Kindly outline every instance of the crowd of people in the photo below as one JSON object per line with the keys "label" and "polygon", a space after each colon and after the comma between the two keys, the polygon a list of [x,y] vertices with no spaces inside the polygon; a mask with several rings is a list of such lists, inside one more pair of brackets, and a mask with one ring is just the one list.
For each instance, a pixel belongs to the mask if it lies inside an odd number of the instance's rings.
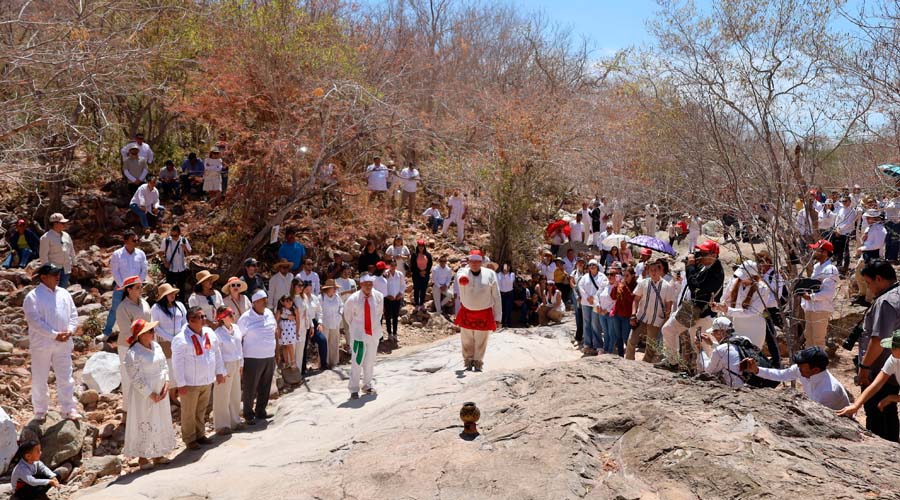
{"label": "crowd of people", "polygon": [[[240,275],[226,278],[206,269],[191,275],[188,264],[192,246],[177,223],[170,226],[159,255],[145,255],[137,233],[126,229],[109,265],[116,285],[106,323],[96,342],[114,344],[120,359],[126,433],[123,454],[138,459],[141,470],[165,463],[177,444],[170,405],[179,404],[181,437],[189,450],[212,444],[206,433],[207,410],[211,399],[213,432],[223,436],[273,417],[267,406],[275,372],[299,371],[300,378],[350,362],[348,389],[351,400],[375,394],[374,368],[379,345],[400,343],[399,317],[409,296],[412,313],[432,312],[452,317],[460,329],[464,369],[482,371],[489,333],[500,328],[551,324],[573,313],[576,326],[573,342],[586,356],[615,355],[634,360],[639,352],[657,367],[712,377],[731,387],[767,387],[799,379],[808,398],[848,416],[865,406],[868,430],[886,439],[898,442],[897,378],[900,368],[900,290],[891,260],[896,260],[900,237],[882,221],[900,224],[900,198],[878,204],[856,191],[836,198],[812,193],[823,238],[805,243],[814,262],[803,284],[789,287],[770,254],[763,249],[726,270],[717,241],[701,238],[702,219],[687,213],[661,228],[659,207],[644,206],[643,223],[632,231],[655,238],[665,230],[671,244],[688,243],[682,266],[661,252],[626,243],[624,204],[601,197],[585,203],[565,225],[551,230],[537,260],[515,268],[512,262],[493,262],[481,251],[433,256],[420,236],[410,250],[402,234],[388,242],[368,240],[355,260],[340,251],[316,262],[293,229],[287,229],[275,262],[244,261]],[[67,288],[75,253],[64,215],[52,214],[50,229],[40,237],[20,219],[6,237],[12,251],[4,266],[40,259],[39,285],[26,295],[24,307],[29,328],[34,418],[44,420],[49,408],[49,371],[54,370],[59,404],[66,418],[79,419],[72,376],[73,335],[77,332],[77,311]],[[145,229],[162,217],[158,186],[174,197],[196,187],[216,198],[226,189],[227,169],[219,158],[225,137],[206,160],[187,159],[179,182],[172,175],[169,161],[157,178],[147,172],[154,153],[139,135],[123,151],[124,174],[133,190],[131,207]],[[852,405],[844,387],[828,370],[827,342],[838,282],[847,273],[851,242],[856,240],[858,303],[868,305],[861,327],[858,380],[865,392]],[[447,201],[448,217],[442,217],[438,202],[419,213],[415,205],[421,174],[412,164],[398,171],[376,158],[366,171],[370,203],[386,200],[392,178],[401,189],[400,209],[421,223],[422,233],[445,233],[455,223],[457,243],[463,241],[467,210],[465,197],[456,189]],[[12,479],[17,492],[54,486],[56,479],[40,462],[40,444],[23,442]],[[798,294],[803,322],[804,346],[785,369],[776,337],[791,293]],[[159,259],[164,275],[152,298],[145,295],[150,260]],[[795,209],[801,235],[809,220],[802,203]],[[829,214],[836,201],[843,208]]]}

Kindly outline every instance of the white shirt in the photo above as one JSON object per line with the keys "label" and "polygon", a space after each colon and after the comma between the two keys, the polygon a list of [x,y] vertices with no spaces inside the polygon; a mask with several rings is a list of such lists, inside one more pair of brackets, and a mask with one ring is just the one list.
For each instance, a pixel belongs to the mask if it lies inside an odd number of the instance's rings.
{"label": "white shirt", "polygon": [[634,303],[637,305],[636,312],[637,319],[643,323],[658,327],[661,327],[667,318],[666,313],[666,303],[674,303],[676,291],[674,286],[662,279],[657,282],[653,282],[652,278],[639,279],[637,286],[634,291]]}
{"label": "white shirt", "polygon": [[367,186],[369,190],[378,191],[387,191],[387,179],[389,172],[388,168],[383,164],[377,165],[373,164],[368,166],[366,171],[367,179]]}
{"label": "white shirt", "polygon": [[343,312],[343,303],[340,297],[336,293],[333,296],[323,295],[320,301],[320,306],[317,319],[323,328],[331,330],[339,329]]}
{"label": "white shirt", "polygon": [[900,197],[899,197],[888,200],[884,206],[884,211],[885,217],[888,222],[900,222]]}
{"label": "white shirt", "polygon": [[268,307],[274,310],[282,296],[289,295],[291,294],[291,284],[294,277],[290,272],[283,274],[278,272],[273,274],[269,281],[269,289],[267,301]]}
{"label": "white shirt", "polygon": [[160,197],[158,189],[154,187],[151,191],[148,184],[144,182],[136,191],[129,204],[135,204],[140,208],[146,211],[152,210],[156,210],[160,208]]}
{"label": "white shirt", "polygon": [[128,144],[121,149],[121,156],[123,160],[128,159],[128,152],[133,146],[137,146],[139,148],[138,153],[138,157],[144,159],[148,164],[152,164],[154,160],[154,154],[150,146],[146,142],[142,142],[139,146],[136,142],[133,142]]}
{"label": "white shirt", "polygon": [[[376,276],[373,286],[375,290],[379,292],[386,297],[388,288],[387,283],[387,279],[383,276]],[[346,300],[345,303],[346,305]]]}
{"label": "white shirt", "polygon": [[432,278],[434,285],[440,286],[449,286],[452,280],[453,276],[453,271],[446,264],[433,267],[432,272]]}
{"label": "white shirt", "polygon": [[60,233],[51,229],[46,232],[40,239],[39,256],[42,263],[52,263],[63,268],[65,273],[71,273],[75,257],[74,246],[70,235],[64,231]]}
{"label": "white shirt", "polygon": [[839,381],[827,370],[823,371],[808,378],[801,376],[798,365],[794,364],[788,369],[759,368],[758,376],[763,379],[784,382],[800,380],[805,394],[809,399],[834,410],[839,410],[851,404],[845,389]]}
{"label": "white shirt", "polygon": [[606,276],[600,273],[593,277],[593,282],[589,270],[581,278],[578,283],[579,294],[581,298],[581,305],[588,306],[596,305],[597,303],[595,297],[600,289],[608,285],[608,280]]}
{"label": "white shirt", "polygon": [[784,283],[782,277],[776,274],[774,268],[763,275],[762,280],[758,285],[759,292],[762,294],[764,307],[769,308],[773,308],[778,306],[778,301],[781,295]]}
{"label": "white shirt", "polygon": [[841,206],[837,211],[835,219],[835,228],[838,233],[845,236],[850,234],[854,228],[857,218],[859,212],[852,207],[846,207]]}
{"label": "white shirt", "polygon": [[862,245],[858,249],[862,251],[872,251],[881,250],[884,246],[887,233],[883,223],[877,222],[866,229],[866,238]]}
{"label": "white shirt", "polygon": [[[209,321],[213,321],[215,317],[217,308],[225,304],[219,290],[213,290],[211,295],[207,296],[201,294],[201,287],[195,287],[193,292],[188,299],[188,307],[200,307],[206,315]],[[210,304],[210,297],[212,300],[212,304]]]}
{"label": "white shirt", "polygon": [[436,219],[441,218],[441,216],[440,212],[437,208],[431,207],[427,208],[422,214],[422,216],[427,217],[433,217]]}
{"label": "white shirt", "polygon": [[464,204],[464,198],[461,196],[451,196],[448,200],[448,204],[450,208],[450,217],[456,220],[460,219],[464,213],[465,209]]}
{"label": "white shirt", "polygon": [[[500,323],[502,312],[502,307],[496,273],[490,269],[483,267],[476,276],[469,267],[463,267],[457,273],[455,281],[459,290],[458,294],[462,306],[471,311],[479,311],[491,308],[493,313],[495,321]],[[468,281],[462,285],[459,280],[464,277]]]}
{"label": "white shirt", "polygon": [[204,161],[204,175],[210,173],[215,176],[219,174],[223,169],[223,163],[221,158],[211,159],[213,158],[206,158]]}
{"label": "white shirt", "polygon": [[357,289],[357,285],[354,279],[346,278],[341,277],[336,279],[335,282],[338,287],[338,295],[341,297],[342,301],[346,301],[350,294],[345,294],[346,291],[355,292]]}
{"label": "white shirt", "polygon": [[171,316],[166,313],[162,302],[156,302],[151,309],[151,321],[155,321],[159,323],[155,330],[157,337],[162,340],[172,342],[175,336],[184,328],[187,323],[186,316],[186,308],[180,302],[176,302],[174,307],[169,308]]}
{"label": "white shirt", "polygon": [[392,257],[396,258],[397,267],[400,272],[404,272],[410,256],[410,250],[405,245],[397,246],[392,245],[387,247],[384,253],[386,261],[391,260],[386,257]]}
{"label": "white shirt", "polygon": [[147,262],[145,253],[141,249],[136,247],[130,254],[124,246],[113,252],[110,261],[110,266],[113,277],[117,285],[121,287],[126,279],[133,276],[139,276],[142,281],[146,281],[147,275]]}
{"label": "white shirt", "polygon": [[[209,327],[203,327],[199,336],[186,325],[174,338],[172,342],[172,368],[174,375],[176,387],[204,386],[212,384],[215,380],[217,374],[222,375],[228,375],[221,358],[217,354],[217,336]],[[201,356],[196,354],[195,345],[191,338],[196,338],[202,350]],[[210,347],[206,349],[206,339],[208,339]]]}
{"label": "white shirt", "polygon": [[612,233],[608,231],[604,230],[605,231],[601,232],[595,241],[600,249],[606,251],[610,251],[611,245],[604,244],[603,241]]}
{"label": "white shirt", "polygon": [[497,272],[497,278],[500,292],[503,293],[511,292],[514,287],[515,277],[515,273],[511,272],[506,273],[502,272]]}
{"label": "white shirt", "polygon": [[882,368],[881,372],[889,376],[893,376],[896,381],[900,382],[900,359],[894,358],[893,355],[889,355]]}
{"label": "white shirt", "polygon": [[400,171],[399,176],[401,180],[401,187],[403,191],[414,193],[417,189],[417,184],[420,179],[419,171],[414,168],[406,167]]}
{"label": "white shirt", "polygon": [[554,281],[554,275],[556,268],[556,264],[552,261],[547,263],[540,261],[537,266],[538,271],[549,281]]}
{"label": "white shirt", "polygon": [[276,328],[276,320],[272,311],[267,308],[260,315],[252,308],[242,315],[237,323],[243,336],[243,352],[244,358],[259,359],[265,359],[274,357],[276,344],[275,336]]}
{"label": "white shirt", "polygon": [[179,236],[179,240],[173,240],[170,235],[164,242],[163,246],[164,258],[169,265],[169,272],[182,272],[187,270],[185,254],[193,250],[188,240],[183,236]]}
{"label": "white shirt", "polygon": [[608,315],[612,310],[615,305],[616,301],[611,298],[611,291],[616,285],[611,284],[607,281],[606,286],[601,286],[599,291],[595,294],[595,305],[597,306]]}
{"label": "white shirt", "polygon": [[830,230],[834,227],[836,219],[836,215],[834,211],[828,210],[824,208],[818,212],[818,226],[820,230]]}
{"label": "white shirt", "polygon": [[[42,283],[25,295],[23,306],[26,320],[28,325],[29,341],[29,346],[32,351],[40,348],[58,345],[60,343],[54,339],[60,332],[67,331],[74,334],[78,327],[78,314],[73,300],[67,290],[58,286],[53,291]],[[70,337],[66,342],[70,349],[73,347],[73,341]]]}
{"label": "white shirt", "polygon": [[739,349],[735,346],[726,343],[722,343],[714,347],[711,355],[707,355],[706,351],[701,351],[699,359],[701,367],[707,373],[713,375],[721,375],[723,382],[733,388],[739,388],[743,386],[744,382],[741,376],[740,363],[741,359]]}
{"label": "white shirt", "polygon": [[398,294],[402,294],[405,292],[406,284],[404,276],[402,272],[396,270],[393,274],[389,271],[386,271],[383,275],[387,282],[387,290],[386,297],[392,297]]}
{"label": "white shirt", "polygon": [[584,230],[583,224],[576,221],[572,221],[569,223],[570,229],[570,237],[571,241],[579,242],[583,242]]}
{"label": "white shirt", "polygon": [[318,274],[314,270],[308,273],[304,270],[302,270],[295,276],[302,281],[310,281],[312,284],[312,291],[314,295],[320,295],[320,278]]}
{"label": "white shirt", "polygon": [[833,301],[839,277],[839,273],[837,267],[829,259],[822,263],[816,263],[813,267],[811,278],[821,280],[822,284],[819,291],[810,294],[811,300],[801,299],[801,305],[804,310],[810,312],[834,312],[834,305]]}
{"label": "white shirt", "polygon": [[[349,327],[349,335],[351,341],[371,339],[380,339],[382,335],[382,329],[381,322],[383,311],[383,295],[375,289],[367,299],[361,289],[350,296],[344,305],[343,316]],[[367,335],[365,331],[365,301],[368,300],[370,309],[371,335]]]}
{"label": "white shirt", "polygon": [[215,331],[218,343],[217,342],[218,351],[223,363],[227,363],[235,361],[240,361],[240,366],[243,366],[242,338],[241,331],[237,324],[233,322],[232,327],[232,331],[230,331],[223,325],[218,327]]}
{"label": "white shirt", "polygon": [[699,236],[701,231],[701,227],[699,218],[695,217],[690,217],[688,225],[688,231],[689,235],[694,236]]}

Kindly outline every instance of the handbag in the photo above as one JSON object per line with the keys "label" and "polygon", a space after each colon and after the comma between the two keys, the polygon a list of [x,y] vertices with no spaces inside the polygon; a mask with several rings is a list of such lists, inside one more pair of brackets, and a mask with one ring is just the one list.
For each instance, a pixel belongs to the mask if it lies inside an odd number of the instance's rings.
{"label": "handbag", "polygon": [[693,325],[700,316],[702,309],[695,304],[692,299],[686,299],[684,298],[687,288],[682,293],[682,299],[678,308],[675,314],[675,318],[678,323],[688,328]]}

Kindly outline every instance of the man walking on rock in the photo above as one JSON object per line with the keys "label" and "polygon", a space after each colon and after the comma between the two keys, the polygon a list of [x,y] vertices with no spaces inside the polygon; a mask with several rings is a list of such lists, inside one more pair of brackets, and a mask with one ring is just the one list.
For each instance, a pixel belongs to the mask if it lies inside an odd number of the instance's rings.
{"label": "man walking on rock", "polygon": [[460,309],[456,317],[456,323],[461,329],[462,352],[466,370],[482,371],[489,331],[496,331],[496,323],[501,320],[502,310],[501,299],[497,277],[493,270],[481,267],[484,257],[480,250],[471,250],[468,259],[468,267],[464,267],[459,270],[456,277],[461,305]]}
{"label": "man walking on rock", "polygon": [[344,305],[344,318],[349,327],[349,335],[351,343],[351,368],[349,384],[352,399],[358,399],[360,387],[360,374],[363,382],[362,389],[367,394],[377,393],[372,385],[374,365],[379,342],[381,338],[381,321],[384,304],[384,297],[381,292],[374,290],[375,277],[371,275],[363,275],[360,279],[360,289],[349,297]]}

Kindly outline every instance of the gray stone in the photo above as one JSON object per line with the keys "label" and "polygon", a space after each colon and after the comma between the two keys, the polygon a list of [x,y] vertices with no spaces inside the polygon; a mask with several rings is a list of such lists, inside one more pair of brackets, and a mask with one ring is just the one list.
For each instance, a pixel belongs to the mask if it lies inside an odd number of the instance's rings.
{"label": "gray stone", "polygon": [[60,482],[66,482],[70,476],[73,470],[73,466],[67,462],[62,464],[53,470]]}
{"label": "gray stone", "polygon": [[104,309],[102,305],[97,303],[90,303],[77,308],[78,316],[90,316],[93,312],[97,311],[101,311]]}
{"label": "gray stone", "polygon": [[97,352],[90,357],[86,364],[83,372],[82,379],[89,389],[92,389],[102,394],[109,394],[121,384],[120,363],[119,358],[117,354],[105,352]]}
{"label": "gray stone", "polygon": [[111,476],[116,476],[121,473],[123,465],[121,458],[118,456],[112,455],[110,456],[92,457],[84,461],[82,467],[85,472],[96,474],[96,477]]}
{"label": "gray stone", "polygon": [[17,449],[17,435],[16,424],[2,408],[0,408],[0,471],[5,471]]}
{"label": "gray stone", "polygon": [[42,451],[42,461],[52,469],[73,458],[79,457],[84,443],[85,435],[84,425],[80,421],[64,420],[56,411],[50,411],[44,421],[31,420],[23,429],[22,437],[33,438],[37,437],[41,443]]}

